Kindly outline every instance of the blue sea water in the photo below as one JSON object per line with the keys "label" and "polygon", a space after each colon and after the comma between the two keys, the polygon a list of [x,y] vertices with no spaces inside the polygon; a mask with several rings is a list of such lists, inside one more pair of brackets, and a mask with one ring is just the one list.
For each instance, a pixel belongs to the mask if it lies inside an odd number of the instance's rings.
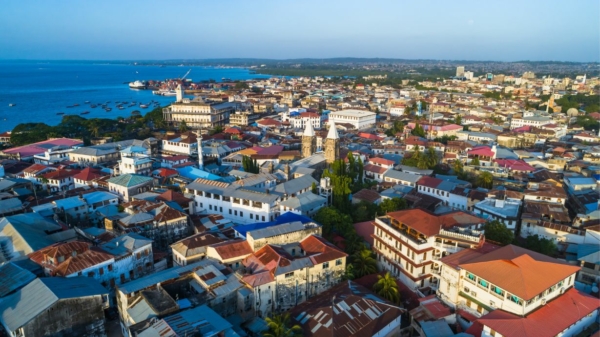
{"label": "blue sea water", "polygon": [[[236,68],[194,67],[172,66],[161,67],[157,66],[140,66],[116,63],[96,62],[37,61],[0,61],[0,132],[11,130],[19,123],[38,122],[54,125],[59,124],[63,116],[56,113],[63,112],[67,115],[77,115],[87,110],[91,113],[81,116],[87,118],[105,118],[128,117],[133,110],[138,110],[143,113],[153,110],[152,106],[146,109],[140,109],[139,104],[144,104],[154,100],[165,106],[173,102],[176,98],[153,95],[150,90],[131,90],[126,83],[137,80],[160,80],[180,78],[191,68],[191,71],[187,78],[195,82],[211,79],[219,81],[223,78],[238,80],[270,77],[266,75],[252,74],[246,69]],[[139,105],[121,110],[116,108],[116,101],[135,101]],[[113,111],[107,112],[100,107],[92,108],[85,101],[97,104],[111,101],[108,105]],[[78,103],[78,107],[66,108]],[[9,107],[12,102],[17,105]]]}

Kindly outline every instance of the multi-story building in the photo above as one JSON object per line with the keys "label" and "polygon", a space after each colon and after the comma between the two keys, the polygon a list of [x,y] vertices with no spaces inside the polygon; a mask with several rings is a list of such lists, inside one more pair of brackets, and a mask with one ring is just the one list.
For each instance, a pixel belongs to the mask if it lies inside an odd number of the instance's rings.
{"label": "multi-story building", "polygon": [[554,123],[551,117],[537,116],[530,116],[528,117],[512,118],[510,124],[510,130],[521,127],[526,126],[539,127],[548,124]]}
{"label": "multi-story building", "polygon": [[267,188],[264,192],[260,192],[253,189],[247,189],[237,184],[233,184],[203,179],[197,179],[186,187],[187,193],[193,194],[195,201],[195,213],[211,212],[215,211],[221,213],[226,218],[239,221],[244,223],[258,221],[271,221],[275,219],[279,213],[279,208],[277,203],[281,198],[279,194],[271,193]]}
{"label": "multi-story building", "polygon": [[150,175],[152,168],[152,161],[148,154],[148,149],[140,146],[130,146],[120,152],[121,158],[119,162],[118,171],[119,174],[129,174],[146,175]]}
{"label": "multi-story building", "polygon": [[77,241],[55,244],[28,255],[30,259],[42,267],[46,276],[56,276],[71,277],[82,276],[96,278],[106,289],[113,289],[117,286],[146,274],[152,271],[153,261],[152,241],[133,232],[116,238],[104,244],[100,245],[98,249],[91,249],[91,245],[87,242]]}
{"label": "multi-story building", "polygon": [[256,314],[260,317],[267,317],[275,313],[285,311],[306,300],[327,290],[340,282],[345,270],[347,254],[317,235],[310,235],[298,243],[280,246],[268,244],[252,254],[243,261],[245,268],[239,270],[243,282],[253,289]]}
{"label": "multi-story building", "polygon": [[545,255],[541,254],[513,245],[509,245],[487,252],[470,249],[440,259],[440,285],[438,292],[442,300],[451,306],[467,310],[477,317],[497,309],[519,316],[526,316],[560,296],[569,292],[569,288],[573,287],[579,267],[565,263]]}
{"label": "multi-story building", "polygon": [[69,153],[75,149],[74,147],[61,145],[47,149],[45,152],[34,155],[34,162],[45,165],[52,165],[59,164],[64,161],[69,161]]}
{"label": "multi-story building", "polygon": [[295,128],[305,129],[307,123],[312,124],[313,129],[322,129],[322,121],[321,117],[318,113],[314,112],[291,112],[288,114],[284,114],[281,121],[289,121],[290,125]]}
{"label": "multi-story building", "polygon": [[184,266],[195,262],[205,258],[206,256],[207,247],[224,241],[220,238],[210,233],[205,232],[193,235],[170,245],[173,255],[173,266]]}
{"label": "multi-story building", "polygon": [[500,195],[489,195],[486,199],[475,204],[473,210],[475,214],[487,220],[497,220],[505,224],[507,228],[516,231],[520,222],[520,215],[522,203],[522,200],[518,198],[514,198],[508,195],[509,194],[505,191]]}
{"label": "multi-story building", "polygon": [[41,175],[41,179],[38,180],[47,186],[45,187],[53,192],[66,191],[74,188],[74,176],[80,173],[80,170],[70,169],[59,169],[54,171],[50,171],[46,173]]}
{"label": "multi-story building", "polygon": [[184,121],[188,127],[196,129],[211,129],[217,126],[223,126],[229,123],[230,115],[235,113],[238,104],[234,102],[206,102],[199,98],[191,100],[187,98],[183,98],[178,96],[178,100],[167,107],[163,109],[163,117],[166,122],[176,125],[180,125]]}
{"label": "multi-story building", "polygon": [[153,178],[140,175],[130,174],[122,174],[118,176],[111,178],[107,180],[109,191],[110,191],[118,195],[120,199],[125,201],[129,201],[131,196],[145,192],[149,190],[154,184],[154,180]]}
{"label": "multi-story building", "polygon": [[436,215],[422,209],[411,209],[395,212],[391,212],[384,216],[375,218],[374,241],[373,249],[376,253],[379,266],[384,270],[388,271],[412,289],[429,286],[435,289],[439,286],[436,274],[439,269],[437,262],[442,256],[454,253],[466,248],[478,247],[484,244],[484,237],[481,228],[485,222],[485,220],[461,211],[456,211],[440,215]]}
{"label": "multi-story building", "polygon": [[130,202],[122,204],[123,212],[118,215],[105,219],[105,225],[106,229],[121,234],[132,232],[136,232],[148,238],[152,239],[155,246],[161,249],[166,249],[170,245],[184,238],[189,234],[190,230],[188,222],[188,215],[176,209],[164,202],[153,202],[145,200],[135,200]]}
{"label": "multi-story building", "polygon": [[352,124],[356,129],[360,129],[375,125],[376,121],[376,114],[372,112],[363,110],[355,110],[350,109],[344,110],[329,113],[329,118],[330,122],[334,122],[336,124]]}
{"label": "multi-story building", "polygon": [[197,135],[192,132],[185,132],[180,134],[171,134],[166,136],[162,141],[162,146],[161,150],[163,154],[178,155],[182,155],[191,156],[192,154],[196,155],[198,150]]}

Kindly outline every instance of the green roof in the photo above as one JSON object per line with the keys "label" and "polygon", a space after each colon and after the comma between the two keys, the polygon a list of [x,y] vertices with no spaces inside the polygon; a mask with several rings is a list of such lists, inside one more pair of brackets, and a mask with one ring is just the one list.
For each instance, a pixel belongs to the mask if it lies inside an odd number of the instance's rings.
{"label": "green roof", "polygon": [[133,174],[124,174],[117,177],[111,178],[106,182],[126,187],[131,187],[143,184],[153,180],[153,178],[145,176]]}

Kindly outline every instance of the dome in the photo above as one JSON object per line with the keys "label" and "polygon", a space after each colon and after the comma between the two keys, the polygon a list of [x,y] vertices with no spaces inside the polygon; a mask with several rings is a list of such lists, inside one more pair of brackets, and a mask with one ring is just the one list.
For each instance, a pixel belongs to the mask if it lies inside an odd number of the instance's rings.
{"label": "dome", "polygon": [[571,108],[567,110],[567,115],[570,116],[576,116],[580,113],[579,112],[576,108]]}

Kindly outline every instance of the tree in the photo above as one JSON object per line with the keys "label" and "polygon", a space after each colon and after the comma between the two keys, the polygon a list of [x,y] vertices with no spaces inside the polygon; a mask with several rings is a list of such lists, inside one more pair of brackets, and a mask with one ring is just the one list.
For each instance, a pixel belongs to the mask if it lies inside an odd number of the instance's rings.
{"label": "tree", "polygon": [[540,237],[536,234],[537,235],[528,236],[525,241],[523,247],[539,253],[551,256],[555,255],[557,248],[556,244],[551,240],[546,238]]}
{"label": "tree", "polygon": [[311,192],[314,194],[318,195],[318,191],[317,186],[315,182],[313,182],[311,186]]}
{"label": "tree", "polygon": [[212,135],[218,134],[224,131],[223,126],[219,125],[217,125],[216,127],[215,125],[215,129],[214,127],[210,132],[211,136]]}
{"label": "tree", "polygon": [[343,280],[351,280],[355,279],[354,272],[354,266],[351,264],[347,264],[344,275],[342,276]]}
{"label": "tree", "polygon": [[186,132],[188,131],[188,127],[186,121],[184,120],[182,120],[179,126],[179,131],[182,132]]}
{"label": "tree", "polygon": [[483,227],[485,234],[486,239],[496,242],[502,245],[507,245],[513,242],[514,238],[514,235],[512,231],[506,227],[506,225],[498,220],[493,220],[485,223]]}
{"label": "tree", "polygon": [[321,224],[324,236],[329,236],[331,233],[336,232],[342,235],[355,231],[352,225],[352,218],[347,214],[342,213],[333,207],[323,207],[317,211],[313,218],[316,222]]}
{"label": "tree", "polygon": [[470,165],[475,166],[480,166],[480,161],[478,157],[475,157],[475,158],[471,160]]}
{"label": "tree", "polygon": [[455,174],[460,177],[464,172],[464,167],[462,162],[460,159],[456,159],[453,163],[453,169]]}
{"label": "tree", "polygon": [[242,81],[239,81],[238,83],[237,81],[234,87],[237,91],[238,90],[248,89],[249,87],[247,83]]}
{"label": "tree", "polygon": [[355,253],[353,256],[354,274],[355,277],[358,278],[378,272],[377,271],[377,263],[375,259],[374,259],[370,250],[365,249]]}
{"label": "tree", "polygon": [[372,203],[362,200],[357,204],[353,205],[352,212],[352,219],[354,223],[362,222],[373,219],[377,213],[378,207],[376,204]]}
{"label": "tree", "polygon": [[391,302],[396,304],[400,302],[400,296],[397,285],[396,280],[388,271],[384,276],[378,275],[378,281],[374,284],[373,289],[375,293]]}
{"label": "tree", "polygon": [[411,134],[419,137],[425,137],[425,132],[423,128],[418,124],[420,123],[416,123],[415,127],[412,131]]}
{"label": "tree", "polygon": [[488,188],[492,188],[493,184],[493,176],[490,172],[484,171],[477,176],[477,184],[479,187]]}
{"label": "tree", "polygon": [[408,208],[406,200],[403,198],[399,198],[395,197],[397,198],[386,199],[382,201],[379,205],[378,214],[382,215],[386,214],[390,212],[401,210]]}
{"label": "tree", "polygon": [[260,169],[258,165],[256,159],[253,159],[247,156],[243,156],[242,161],[242,166],[245,172],[253,173],[258,174]]}
{"label": "tree", "polygon": [[339,159],[332,162],[330,169],[323,172],[323,177],[329,177],[331,181],[333,191],[332,194],[332,205],[342,211],[349,211],[350,207],[350,203],[349,196],[352,190],[351,188],[353,184],[353,179],[348,171],[348,167],[343,159]]}
{"label": "tree", "polygon": [[458,125],[462,125],[462,116],[459,114],[458,114],[455,116],[454,123]]}
{"label": "tree", "polygon": [[435,167],[439,162],[439,158],[437,153],[433,147],[428,147],[425,153],[425,156],[427,165],[430,169]]}
{"label": "tree", "polygon": [[280,315],[275,315],[271,317],[267,317],[265,320],[269,329],[261,334],[265,337],[298,337],[302,335],[302,328],[298,325],[294,325],[290,327],[290,317],[289,313],[284,313]]}

